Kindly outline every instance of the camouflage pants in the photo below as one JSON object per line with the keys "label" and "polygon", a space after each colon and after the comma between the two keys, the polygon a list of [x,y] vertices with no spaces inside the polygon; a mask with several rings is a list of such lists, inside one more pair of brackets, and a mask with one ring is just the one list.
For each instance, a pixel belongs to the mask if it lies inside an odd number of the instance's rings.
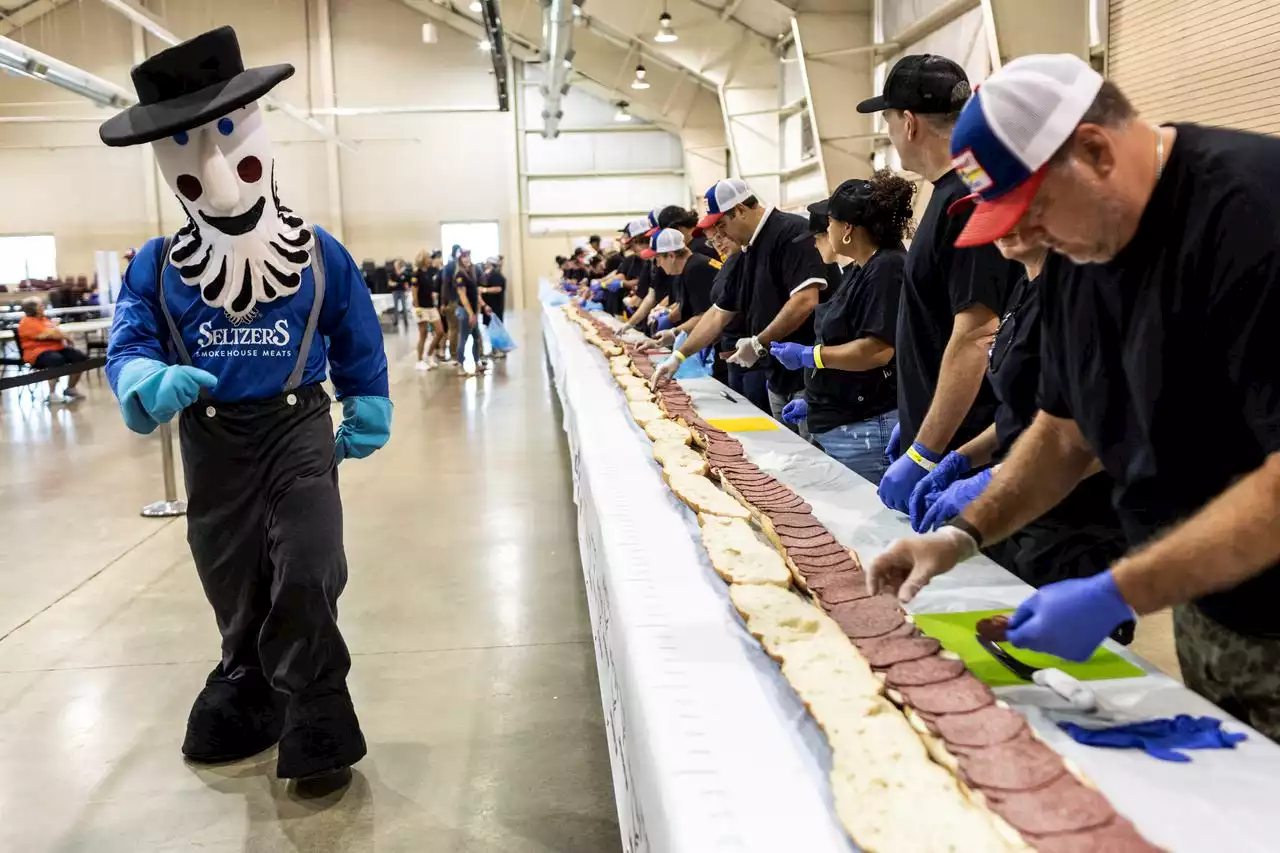
{"label": "camouflage pants", "polygon": [[1206,616],[1195,605],[1183,605],[1174,608],[1174,629],[1176,649],[1185,685],[1275,741],[1280,742],[1280,639],[1250,637],[1236,633]]}

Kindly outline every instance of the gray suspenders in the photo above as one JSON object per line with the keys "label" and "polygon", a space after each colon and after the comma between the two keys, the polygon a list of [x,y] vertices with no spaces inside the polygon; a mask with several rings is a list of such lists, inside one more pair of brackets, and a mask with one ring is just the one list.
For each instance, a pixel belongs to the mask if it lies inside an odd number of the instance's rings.
{"label": "gray suspenders", "polygon": [[[312,229],[315,238],[312,259],[315,294],[300,347],[297,361],[282,391],[289,392],[298,388],[301,384],[312,343],[317,327],[326,289],[326,279],[322,248],[318,233]],[[157,289],[160,304],[169,332],[182,364],[192,366],[192,361],[167,302],[164,280],[164,274],[168,267],[172,237],[165,237],[163,243],[161,253],[157,263]]]}

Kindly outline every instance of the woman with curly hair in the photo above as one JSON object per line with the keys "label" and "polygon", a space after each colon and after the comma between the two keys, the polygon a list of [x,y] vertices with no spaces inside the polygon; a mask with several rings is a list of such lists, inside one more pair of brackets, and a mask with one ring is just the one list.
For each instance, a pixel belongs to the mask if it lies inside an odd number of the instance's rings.
{"label": "woman with curly hair", "polygon": [[897,394],[894,341],[906,254],[902,241],[911,234],[913,184],[884,169],[867,180],[852,179],[840,185],[825,205],[831,254],[858,264],[857,272],[847,276],[833,295],[815,310],[816,344],[774,343],[770,351],[788,370],[806,369],[805,395],[787,405],[782,418],[792,424],[807,419],[811,439],[832,457],[876,485],[887,468],[886,448],[897,420]]}

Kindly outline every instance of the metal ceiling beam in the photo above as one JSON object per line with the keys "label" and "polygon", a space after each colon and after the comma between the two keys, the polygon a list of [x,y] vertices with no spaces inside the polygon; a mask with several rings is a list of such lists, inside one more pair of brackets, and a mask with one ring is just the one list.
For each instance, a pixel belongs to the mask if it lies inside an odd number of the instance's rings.
{"label": "metal ceiling beam", "polygon": [[28,25],[71,1],[69,0],[36,0],[16,10],[5,13],[0,13],[0,35],[7,35],[18,29]]}
{"label": "metal ceiling beam", "polygon": [[642,39],[627,34],[616,29],[597,18],[584,14],[579,21],[580,25],[607,41],[619,47],[638,50],[640,54],[645,60],[679,74],[688,74],[699,84],[711,91],[715,91],[717,85],[698,70],[692,69],[680,62],[670,58],[654,48]]}
{"label": "metal ceiling beam", "polygon": [[543,64],[543,83],[541,90],[544,106],[542,114],[543,126],[543,136],[548,139],[555,139],[562,114],[561,100],[569,90],[568,77],[572,68],[574,17],[575,3],[570,0],[543,0],[543,31],[545,42],[545,60]]}

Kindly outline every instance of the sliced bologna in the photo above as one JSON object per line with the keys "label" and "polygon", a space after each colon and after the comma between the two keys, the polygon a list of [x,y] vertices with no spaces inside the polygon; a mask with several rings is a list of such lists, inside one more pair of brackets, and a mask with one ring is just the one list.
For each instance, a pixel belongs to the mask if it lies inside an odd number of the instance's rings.
{"label": "sliced bologna", "polygon": [[994,703],[994,696],[986,685],[969,673],[945,682],[915,687],[904,688],[902,692],[908,704],[922,712],[939,715],[971,712]]}
{"label": "sliced bologna", "polygon": [[871,666],[878,669],[886,669],[897,663],[924,658],[936,654],[942,647],[936,639],[929,637],[916,637],[914,638],[892,638],[876,640],[859,647],[861,652]]}
{"label": "sliced bologna", "polygon": [[886,634],[878,637],[860,638],[854,638],[854,644],[861,650],[868,644],[884,639],[905,638],[913,638],[921,636],[920,632],[914,625],[909,622],[904,621],[903,624]]}
{"label": "sliced bologna", "polygon": [[1116,813],[1107,800],[1098,792],[1086,786],[1069,774],[1064,774],[1061,778],[1040,789],[1027,792],[1012,793],[992,803],[992,809],[1020,832],[1035,835],[1051,835],[1088,830],[1106,825],[1115,819]]}
{"label": "sliced bologna", "polygon": [[951,658],[945,658],[936,655],[912,661],[907,661],[896,664],[887,670],[885,676],[887,685],[895,688],[916,687],[947,682],[957,678],[967,670],[962,660]]}
{"label": "sliced bologna", "polygon": [[784,487],[773,477],[757,469],[757,473],[745,473],[734,471],[730,478],[733,483],[741,488],[750,488],[758,490],[771,490]]}
{"label": "sliced bologna", "polygon": [[1008,708],[992,705],[972,712],[960,714],[947,714],[937,717],[935,724],[939,734],[948,745],[969,749],[990,747],[1010,741],[1027,730],[1026,719],[1020,714]]}
{"label": "sliced bologna", "polygon": [[801,571],[807,576],[811,573],[825,576],[829,579],[824,581],[818,588],[827,583],[833,582],[844,573],[856,570],[857,566],[847,554],[834,553],[821,556],[799,556],[793,555],[793,560]]}
{"label": "sliced bologna", "polygon": [[880,595],[840,604],[831,608],[830,614],[849,638],[867,638],[883,636],[900,627],[905,621],[905,617],[896,599],[890,596]]}
{"label": "sliced bologna", "polygon": [[1118,817],[1111,823],[1087,831],[1030,839],[1039,853],[1159,853],[1160,849],[1143,839],[1128,821]]}
{"label": "sliced bologna", "polygon": [[769,513],[770,520],[775,526],[806,527],[822,527],[821,523],[811,514],[784,512]]}
{"label": "sliced bologna", "polygon": [[834,554],[848,554],[841,544],[829,537],[829,541],[806,545],[789,545],[784,541],[787,553],[791,558],[814,556],[826,556]]}
{"label": "sliced bologna", "polygon": [[783,547],[789,551],[793,548],[804,549],[811,549],[821,547],[840,547],[839,543],[828,533],[824,530],[820,530],[813,536],[797,536],[780,533],[779,538]]}
{"label": "sliced bologna", "polygon": [[[1029,791],[1044,787],[1067,773],[1065,766],[1060,757],[1040,741],[1033,739],[1016,739],[1008,743],[985,749],[976,750],[960,758],[960,767],[966,779],[974,786],[1004,796],[1012,792]],[[945,685],[935,685],[915,690],[933,690],[953,683],[949,682]]]}
{"label": "sliced bologna", "polygon": [[853,601],[870,598],[871,594],[867,588],[865,573],[855,570],[851,570],[843,573],[834,580],[823,584],[819,592],[819,598],[822,604],[827,608]]}

